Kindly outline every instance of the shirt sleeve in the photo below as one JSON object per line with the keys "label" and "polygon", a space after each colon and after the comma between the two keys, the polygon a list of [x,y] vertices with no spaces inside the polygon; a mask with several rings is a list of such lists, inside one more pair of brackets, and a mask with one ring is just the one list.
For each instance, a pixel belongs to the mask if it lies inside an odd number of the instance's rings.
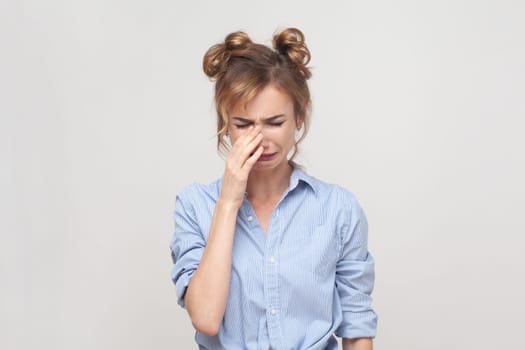
{"label": "shirt sleeve", "polygon": [[374,259],[368,251],[368,223],[364,211],[353,196],[350,201],[345,204],[350,210],[347,221],[343,226],[341,232],[341,247],[339,260],[336,267],[336,287],[340,298],[343,317],[342,322],[335,332],[338,337],[347,338],[376,337],[377,317],[371,306],[372,299],[371,295],[374,284]]}
{"label": "shirt sleeve", "polygon": [[193,206],[188,202],[183,194],[176,195],[174,215],[174,233],[170,246],[173,265],[171,274],[171,278],[176,288],[177,301],[180,306],[185,308],[184,298],[186,290],[192,276],[196,270],[202,257],[205,246],[205,240],[198,224]]}

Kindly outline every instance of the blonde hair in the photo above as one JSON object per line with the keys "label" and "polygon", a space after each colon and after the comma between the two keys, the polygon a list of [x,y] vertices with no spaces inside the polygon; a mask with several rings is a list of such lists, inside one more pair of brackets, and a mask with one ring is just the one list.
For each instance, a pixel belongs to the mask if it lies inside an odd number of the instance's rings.
{"label": "blonde hair", "polygon": [[292,162],[298,151],[298,144],[305,138],[309,125],[311,101],[307,80],[312,76],[310,70],[307,66],[310,60],[310,53],[305,43],[303,32],[296,28],[288,28],[273,35],[273,48],[264,45],[253,43],[247,34],[241,31],[234,32],[227,35],[224,41],[209,48],[203,59],[203,69],[205,73],[215,84],[215,105],[217,113],[217,146],[220,152],[224,154],[228,151],[228,145],[224,138],[227,133],[229,118],[229,112],[239,104],[246,104],[268,85],[272,84],[289,95],[293,102],[296,121],[300,121],[304,128],[300,138],[296,141],[291,159]]}

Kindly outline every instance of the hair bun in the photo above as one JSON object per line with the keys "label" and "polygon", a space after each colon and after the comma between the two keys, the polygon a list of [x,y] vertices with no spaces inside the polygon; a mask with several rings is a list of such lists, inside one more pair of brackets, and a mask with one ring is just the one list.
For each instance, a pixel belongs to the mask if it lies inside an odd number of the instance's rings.
{"label": "hair bun", "polygon": [[252,43],[252,42],[248,35],[241,31],[235,32],[228,34],[223,43],[212,46],[205,54],[203,60],[203,70],[207,76],[213,79],[217,78],[224,70],[231,56],[232,51],[241,50],[245,48]]}
{"label": "hair bun", "polygon": [[292,62],[296,65],[306,79],[310,78],[311,74],[310,70],[306,66],[310,61],[311,55],[305,43],[303,32],[296,28],[288,28],[275,34],[273,38],[273,46],[280,54],[287,55]]}
{"label": "hair bun", "polygon": [[239,31],[231,33],[230,34],[226,36],[225,41],[226,49],[231,51],[245,48],[251,44],[252,44],[252,42],[248,35],[245,32]]}

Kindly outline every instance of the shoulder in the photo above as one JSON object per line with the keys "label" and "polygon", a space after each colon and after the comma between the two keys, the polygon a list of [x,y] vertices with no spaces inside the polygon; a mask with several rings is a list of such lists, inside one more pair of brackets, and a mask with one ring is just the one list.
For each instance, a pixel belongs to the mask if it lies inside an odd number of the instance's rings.
{"label": "shoulder", "polygon": [[350,247],[366,247],[368,236],[368,220],[361,204],[355,194],[350,190],[340,185],[328,183],[320,181],[320,192],[325,191],[330,194],[332,205],[330,209],[334,214],[341,250],[343,252],[342,248],[346,246]]}
{"label": "shoulder", "polygon": [[314,190],[317,196],[321,199],[328,199],[335,204],[339,205],[343,208],[348,209],[356,208],[360,208],[359,202],[355,194],[350,190],[340,185],[324,181],[310,175],[305,175],[304,179]]}
{"label": "shoulder", "polygon": [[335,220],[342,226],[351,226],[359,222],[366,222],[366,216],[360,203],[354,192],[343,186],[321,180],[315,177],[309,175],[305,175],[305,179],[315,192],[317,199],[325,209],[335,216]]}
{"label": "shoulder", "polygon": [[196,183],[192,183],[181,189],[176,195],[176,200],[193,206],[197,205],[197,206],[201,203],[215,203],[217,200],[219,195],[222,182],[222,178],[220,178],[208,184]]}
{"label": "shoulder", "polygon": [[220,189],[221,180],[217,180],[209,184],[193,183],[185,187],[178,192],[175,197],[175,207],[174,212],[175,226],[181,229],[185,228],[189,231],[208,232],[208,228]]}
{"label": "shoulder", "polygon": [[324,213],[335,224],[335,230],[339,236],[340,248],[349,242],[354,242],[357,246],[366,241],[368,226],[367,219],[363,209],[359,201],[354,193],[346,187],[336,184],[323,181],[309,175],[308,182],[316,193],[317,201],[319,201]]}

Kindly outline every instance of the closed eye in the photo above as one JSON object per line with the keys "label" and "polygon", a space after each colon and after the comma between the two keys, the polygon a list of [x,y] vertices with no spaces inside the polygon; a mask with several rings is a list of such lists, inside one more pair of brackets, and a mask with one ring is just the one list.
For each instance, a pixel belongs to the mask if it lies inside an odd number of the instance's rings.
{"label": "closed eye", "polygon": [[234,125],[239,129],[243,129],[247,128],[251,125],[253,124],[240,124],[238,125]]}
{"label": "closed eye", "polygon": [[[245,124],[236,124],[235,127],[239,129],[243,129],[247,128],[252,125],[254,124],[252,123],[247,123]],[[281,122],[270,122],[266,124],[270,126],[273,127],[279,127],[283,125],[284,121],[279,121]]]}
{"label": "closed eye", "polygon": [[277,127],[281,126],[284,122],[284,121],[280,122],[275,122],[269,123],[270,126]]}

